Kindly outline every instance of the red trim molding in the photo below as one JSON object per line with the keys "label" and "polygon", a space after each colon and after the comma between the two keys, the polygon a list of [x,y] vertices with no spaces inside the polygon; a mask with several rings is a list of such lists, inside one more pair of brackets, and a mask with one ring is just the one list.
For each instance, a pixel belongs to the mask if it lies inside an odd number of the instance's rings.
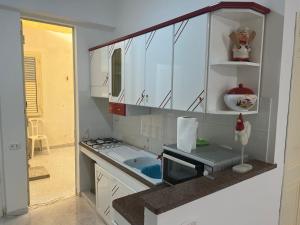
{"label": "red trim molding", "polygon": [[265,15],[270,13],[271,11],[270,9],[263,6],[257,3],[253,2],[221,2],[215,5],[206,7],[192,12],[184,15],[159,24],[128,35],[118,38],[100,45],[90,48],[89,51],[91,51],[119,42],[138,36],[143,34],[148,33],[179,22],[201,15],[213,12],[218,10],[225,9],[249,9]]}

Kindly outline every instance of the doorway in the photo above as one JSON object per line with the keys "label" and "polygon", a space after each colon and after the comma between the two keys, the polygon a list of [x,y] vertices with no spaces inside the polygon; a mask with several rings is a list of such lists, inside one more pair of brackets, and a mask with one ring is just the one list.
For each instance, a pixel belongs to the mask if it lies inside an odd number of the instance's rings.
{"label": "doorway", "polygon": [[300,122],[299,118],[300,112],[300,103],[299,101],[300,91],[299,87],[300,83],[300,16],[298,13],[296,24],[295,38],[294,51],[293,66],[291,88],[289,110],[287,133],[286,146],[285,158],[284,179],[283,184],[281,205],[280,220],[280,225],[300,225],[300,153],[299,136]]}
{"label": "doorway", "polygon": [[69,197],[74,196],[76,192],[75,183],[75,107],[73,40],[73,28],[64,26],[29,20],[22,19],[22,30],[24,39],[23,46],[24,68],[24,83],[26,106],[27,130],[27,142],[29,201],[31,206],[35,206],[47,204]]}

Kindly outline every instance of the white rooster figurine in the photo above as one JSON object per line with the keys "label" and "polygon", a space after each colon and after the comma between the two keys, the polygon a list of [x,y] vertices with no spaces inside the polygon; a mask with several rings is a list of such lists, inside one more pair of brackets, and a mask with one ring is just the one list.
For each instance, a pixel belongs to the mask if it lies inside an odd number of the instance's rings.
{"label": "white rooster figurine", "polygon": [[251,129],[251,125],[249,121],[244,122],[242,114],[241,113],[237,119],[237,121],[235,129],[235,141],[239,141],[242,145],[241,158],[241,164],[238,165],[233,167],[233,171],[240,173],[244,173],[249,171],[253,168],[252,165],[244,163],[244,153],[245,147],[248,143],[249,137],[250,139]]}

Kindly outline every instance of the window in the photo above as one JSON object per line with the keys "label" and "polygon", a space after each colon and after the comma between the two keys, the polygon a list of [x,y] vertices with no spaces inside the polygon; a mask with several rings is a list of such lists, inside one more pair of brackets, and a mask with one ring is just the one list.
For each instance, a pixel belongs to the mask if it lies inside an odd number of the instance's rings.
{"label": "window", "polygon": [[40,62],[40,57],[36,54],[29,53],[25,53],[24,56],[24,67],[25,89],[26,109],[26,113],[28,117],[40,116],[42,114],[41,103],[41,83]]}
{"label": "window", "polygon": [[121,82],[122,76],[121,71],[122,65],[121,66],[122,61],[121,58],[122,54],[121,49],[115,49],[112,56],[112,96],[114,97],[118,97],[121,91]]}

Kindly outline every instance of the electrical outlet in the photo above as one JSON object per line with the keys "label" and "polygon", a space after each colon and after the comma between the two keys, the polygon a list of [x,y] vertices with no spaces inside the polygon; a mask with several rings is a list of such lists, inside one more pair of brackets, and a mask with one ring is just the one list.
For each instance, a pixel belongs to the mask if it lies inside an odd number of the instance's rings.
{"label": "electrical outlet", "polygon": [[21,149],[21,145],[17,143],[13,143],[15,144],[10,144],[9,146],[9,150],[13,151],[20,150]]}

